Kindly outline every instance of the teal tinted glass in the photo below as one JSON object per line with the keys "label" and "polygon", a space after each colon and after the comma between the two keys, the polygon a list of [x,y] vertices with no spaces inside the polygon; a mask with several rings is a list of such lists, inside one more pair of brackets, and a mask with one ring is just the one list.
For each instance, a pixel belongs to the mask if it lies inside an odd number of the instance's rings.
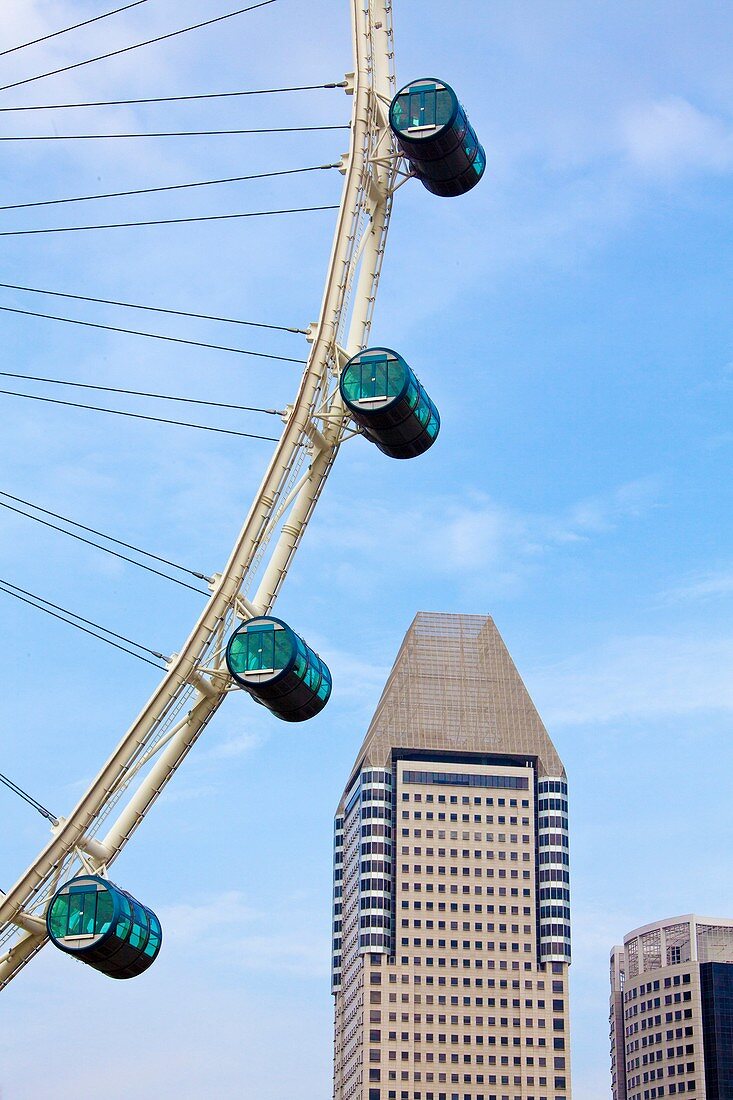
{"label": "teal tinted glass", "polygon": [[274,664],[274,628],[270,626],[267,630],[247,630],[248,647],[247,670],[253,670],[272,669]]}
{"label": "teal tinted glass", "polygon": [[350,364],[344,372],[342,383],[343,391],[347,399],[354,402],[397,396],[405,385],[405,367],[400,360],[386,355],[376,356],[363,357]]}
{"label": "teal tinted glass", "polygon": [[478,145],[478,141],[475,133],[469,126],[464,143],[464,151],[469,159],[473,158],[473,157]]}
{"label": "teal tinted glass", "polygon": [[133,922],[131,930],[128,939],[131,946],[136,947],[141,947],[145,941],[147,930],[137,923]]}
{"label": "teal tinted glass", "polygon": [[246,669],[248,643],[246,635],[240,634],[233,635],[229,648],[229,660],[232,670],[239,673]]}
{"label": "teal tinted glass", "polygon": [[410,381],[406,394],[406,399],[408,406],[412,409],[414,409],[418,401],[418,390],[414,381]]}
{"label": "teal tinted glass", "polygon": [[56,898],[51,908],[49,916],[49,925],[51,933],[54,937],[61,938],[66,934],[68,922],[69,908],[69,895],[64,895]]}
{"label": "teal tinted glass", "polygon": [[320,685],[321,680],[320,663],[315,655],[311,655],[304,679],[304,683],[315,693]]}
{"label": "teal tinted glass", "polygon": [[423,426],[427,425],[431,417],[432,411],[429,404],[423,400],[416,410],[416,417]]}
{"label": "teal tinted glass", "polygon": [[107,931],[111,924],[113,916],[113,902],[112,898],[107,890],[97,891],[97,900],[95,924],[95,932],[102,933]]}
{"label": "teal tinted glass", "polygon": [[317,694],[320,699],[325,700],[329,695],[331,687],[331,680],[329,671],[323,662],[320,662],[320,666],[322,678]]}
{"label": "teal tinted glass", "polygon": [[453,102],[451,94],[447,89],[437,91],[436,100],[436,125],[445,125],[450,119],[453,109]]}
{"label": "teal tinted glass", "polygon": [[161,936],[160,924],[152,914],[150,920],[150,929],[148,942],[143,953],[151,957],[155,955],[160,944]]}
{"label": "teal tinted glass", "polygon": [[95,930],[95,914],[96,908],[97,890],[93,889],[83,895],[82,930],[85,934],[93,934]]}
{"label": "teal tinted glass", "polygon": [[409,96],[405,94],[401,94],[395,101],[392,108],[392,117],[394,126],[398,129],[406,129],[408,124],[407,121],[409,106]]}
{"label": "teal tinted glass", "polygon": [[392,107],[392,121],[397,130],[408,130],[415,127],[432,126],[442,126],[449,122],[453,111],[453,99],[450,91],[446,89],[438,90],[434,84],[424,84],[415,87],[399,96]]}
{"label": "teal tinted glass", "polygon": [[291,659],[292,653],[292,648],[291,639],[288,631],[282,629],[274,631],[275,639],[274,661],[273,666],[276,669],[281,669],[285,667]]}
{"label": "teal tinted glass", "polygon": [[434,439],[437,436],[439,428],[439,422],[435,416],[431,416],[427,426],[427,432],[430,437]]}
{"label": "teal tinted glass", "polygon": [[294,670],[299,678],[303,679],[307,668],[307,658],[304,644],[300,638],[296,636],[296,650]]}
{"label": "teal tinted glass", "polygon": [[69,900],[69,912],[67,932],[68,935],[79,935],[82,931],[82,917],[85,893],[71,893]]}
{"label": "teal tinted glass", "polygon": [[119,897],[121,913],[116,926],[116,934],[121,940],[126,940],[129,933],[131,922],[131,908],[128,900],[123,894]]}

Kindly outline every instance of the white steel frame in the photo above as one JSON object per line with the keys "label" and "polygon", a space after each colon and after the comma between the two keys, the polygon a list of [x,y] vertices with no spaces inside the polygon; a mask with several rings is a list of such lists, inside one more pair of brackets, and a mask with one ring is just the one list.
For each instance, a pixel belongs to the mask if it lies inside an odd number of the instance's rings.
{"label": "white steel frame", "polygon": [[350,0],[355,69],[346,89],[353,97],[350,149],[343,159],[344,184],[319,318],[308,330],[312,347],[282,435],[225,567],[212,581],[210,599],[178,653],[170,659],[165,676],[73,810],[53,826],[51,839],[6,895],[0,894],[0,990],[46,943],[45,910],[58,885],[82,870],[106,874],[233,685],[222,658],[227,639],[239,620],[271,611],[343,439],[350,433],[338,389],[338,376],[347,358],[367,346],[399,165],[388,122],[388,107],[395,90],[391,0]]}

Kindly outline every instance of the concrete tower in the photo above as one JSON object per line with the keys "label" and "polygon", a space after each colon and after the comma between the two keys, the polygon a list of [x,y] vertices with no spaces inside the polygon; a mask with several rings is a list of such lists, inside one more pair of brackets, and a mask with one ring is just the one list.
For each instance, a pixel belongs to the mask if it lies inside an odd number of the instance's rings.
{"label": "concrete tower", "polygon": [[491,617],[419,613],[408,630],[347,783],[335,817],[333,963],[335,1005],[334,1100],[570,1100],[568,1002],[570,948],[567,786],[563,766]]}
{"label": "concrete tower", "polygon": [[623,946],[614,947],[611,956],[611,1052],[613,1100],[647,1100],[683,1096],[690,1100],[728,1100],[733,1097],[733,920],[685,915],[643,926],[626,935]]}

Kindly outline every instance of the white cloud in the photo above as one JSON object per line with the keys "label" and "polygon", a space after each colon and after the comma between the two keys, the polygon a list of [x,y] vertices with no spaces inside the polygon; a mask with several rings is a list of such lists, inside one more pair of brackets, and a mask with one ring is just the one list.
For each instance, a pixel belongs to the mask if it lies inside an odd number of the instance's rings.
{"label": "white cloud", "polygon": [[351,510],[345,519],[338,505],[330,504],[325,523],[321,522],[312,537],[348,553],[347,559],[338,572],[343,584],[364,583],[364,557],[381,569],[379,553],[387,530],[394,559],[419,560],[421,573],[438,577],[450,574],[469,577],[473,586],[479,581],[491,585],[493,591],[514,591],[541,558],[568,545],[588,542],[598,536],[612,532],[627,520],[638,518],[655,506],[659,493],[658,481],[650,477],[626,483],[604,494],[581,499],[554,514],[522,513],[499,504],[482,492],[468,490],[460,497],[435,496],[400,511],[376,502],[363,502],[356,517]]}
{"label": "white cloud", "polygon": [[256,913],[247,905],[241,892],[237,891],[230,891],[218,895],[211,901],[197,905],[186,903],[161,908],[160,916],[164,925],[166,937],[175,943],[182,944],[194,943],[204,937],[208,940],[235,924],[238,928],[256,918]]}
{"label": "white cloud", "polygon": [[241,891],[227,891],[199,904],[185,903],[161,908],[160,915],[166,936],[174,949],[190,950],[190,946],[205,940],[209,954],[228,960],[226,965],[259,972],[282,973],[305,977],[325,977],[330,964],[328,920],[315,927],[312,913],[301,906],[300,914],[293,898],[286,899],[278,913],[265,913],[252,909]]}
{"label": "white cloud", "polygon": [[665,603],[704,601],[723,596],[733,594],[733,569],[694,574],[687,582],[664,592],[661,597]]}
{"label": "white cloud", "polygon": [[631,163],[645,172],[672,176],[691,171],[727,172],[733,167],[733,125],[719,118],[703,113],[682,97],[672,96],[636,107],[626,115],[621,126],[623,147]]}
{"label": "white cloud", "polygon": [[651,719],[707,712],[733,712],[733,637],[703,638],[692,636],[639,635],[614,639],[599,648],[547,667],[528,677],[535,701],[550,727],[602,724],[622,719]]}

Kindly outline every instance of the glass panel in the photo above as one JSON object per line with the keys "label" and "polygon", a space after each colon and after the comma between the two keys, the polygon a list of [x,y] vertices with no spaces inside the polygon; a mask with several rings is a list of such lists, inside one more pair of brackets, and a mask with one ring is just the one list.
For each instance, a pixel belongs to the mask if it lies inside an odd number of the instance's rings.
{"label": "glass panel", "polygon": [[120,895],[121,914],[116,927],[116,934],[119,939],[126,940],[129,934],[131,923],[131,910],[129,902],[126,896]]}
{"label": "glass panel", "polygon": [[436,115],[436,125],[444,125],[449,121],[452,111],[452,98],[450,92],[446,90],[441,90],[437,92]]}
{"label": "glass panel", "polygon": [[128,939],[130,945],[137,948],[141,947],[145,939],[147,930],[143,928],[137,923],[134,922]]}
{"label": "glass panel", "polygon": [[150,957],[154,956],[159,946],[161,938],[161,930],[160,925],[156,917],[151,913],[149,917],[150,930],[148,943],[145,948],[144,953]]}
{"label": "glass panel", "polygon": [[415,127],[423,125],[424,113],[424,92],[418,91],[410,94],[410,108],[409,127]]}
{"label": "glass panel", "polygon": [[139,924],[144,933],[147,932],[149,924],[146,911],[139,903],[133,901],[133,919],[135,923]]}
{"label": "glass panel", "polygon": [[424,92],[423,115],[423,125],[435,125],[435,115],[436,101],[435,89]]}
{"label": "glass panel", "polygon": [[241,634],[237,634],[232,638],[229,650],[229,660],[233,671],[240,673],[246,669],[248,640],[246,636]]}
{"label": "glass panel", "polygon": [[317,692],[318,697],[323,700],[327,699],[331,686],[331,680],[328,668],[321,661],[322,680]]}
{"label": "glass panel", "polygon": [[66,935],[69,909],[69,897],[66,895],[57,898],[52,905],[49,918],[50,929],[53,936],[61,938]]}
{"label": "glass panel", "polygon": [[292,645],[290,636],[288,631],[284,630],[274,631],[275,640],[274,645],[274,663],[272,667],[276,669],[281,669],[285,667],[292,655]]}
{"label": "glass panel", "polygon": [[347,400],[354,401],[358,400],[361,395],[361,368],[359,364],[352,364],[345,371],[343,377],[343,390]]}
{"label": "glass panel", "polygon": [[82,929],[82,912],[85,893],[75,893],[70,895],[70,906],[67,935],[77,935],[81,933]]}
{"label": "glass panel", "polygon": [[416,417],[423,426],[427,425],[431,417],[431,409],[427,402],[422,401],[415,411]]}
{"label": "glass panel", "polygon": [[144,950],[144,954],[150,957],[154,956],[158,948],[160,941],[159,937],[155,933],[151,932],[148,942]]}
{"label": "glass panel", "polygon": [[320,669],[317,665],[313,664],[311,659],[303,682],[313,691],[316,692],[320,684],[321,675],[320,674]]}
{"label": "glass panel", "polygon": [[399,360],[390,360],[388,364],[388,376],[387,385],[384,392],[389,396],[396,396],[401,390],[404,384],[405,378],[405,369]]}
{"label": "glass panel", "polygon": [[485,166],[485,156],[481,147],[479,147],[476,157],[473,163],[473,166],[478,176],[480,176]]}
{"label": "glass panel", "polygon": [[393,115],[394,125],[399,129],[406,129],[409,107],[409,97],[406,93],[398,97],[393,107]]}
{"label": "glass panel", "polygon": [[97,890],[95,889],[83,895],[84,902],[83,906],[82,923],[81,927],[85,934],[93,934],[95,929],[95,914],[96,908]]}
{"label": "glass panel", "polygon": [[270,624],[267,629],[247,630],[248,645],[247,670],[257,671],[263,669],[269,669],[273,668],[274,652],[274,629]]}
{"label": "glass panel", "polygon": [[418,390],[414,381],[411,381],[406,392],[406,398],[408,405],[411,409],[415,408],[418,402]]}
{"label": "glass panel", "polygon": [[427,426],[427,434],[433,439],[437,436],[439,428],[439,422],[435,416],[431,416],[429,422]]}
{"label": "glass panel", "polygon": [[387,392],[388,360],[385,358],[373,364],[372,375],[375,396],[384,396]]}
{"label": "glass panel", "polygon": [[102,933],[107,931],[111,925],[113,914],[113,904],[112,897],[106,889],[97,893],[97,903],[95,923],[95,932]]}

